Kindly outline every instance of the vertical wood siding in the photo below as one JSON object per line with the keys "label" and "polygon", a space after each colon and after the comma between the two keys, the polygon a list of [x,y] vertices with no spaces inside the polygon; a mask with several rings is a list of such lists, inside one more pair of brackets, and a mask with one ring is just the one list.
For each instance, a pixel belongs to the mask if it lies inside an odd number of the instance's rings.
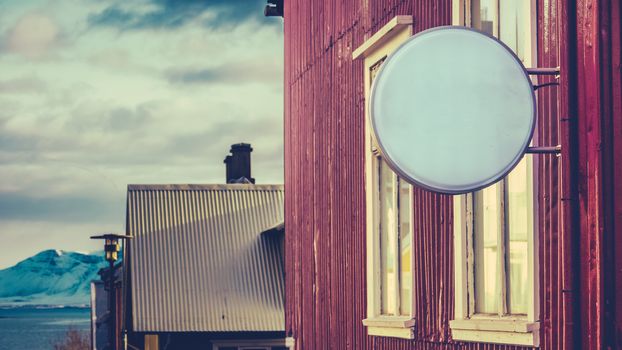
{"label": "vertical wood siding", "polygon": [[[451,0],[383,0],[303,1],[285,0],[285,177],[286,255],[286,333],[295,338],[298,349],[520,349],[512,346],[452,342],[448,323],[454,312],[452,198],[418,189],[414,190],[413,279],[415,283],[416,328],[414,341],[368,336],[361,322],[366,316],[366,275],[364,159],[364,101],[362,60],[352,60],[352,51],[396,15],[413,15],[415,32],[451,23]],[[615,180],[622,175],[622,134],[620,78],[620,5],[618,0],[538,0],[538,65],[542,67],[562,67],[561,86],[541,89],[537,92],[539,117],[535,143],[544,146],[562,144],[562,156],[537,156],[540,283],[541,349],[597,348],[600,344],[622,349],[618,333],[622,335],[622,184]],[[611,311],[603,314],[604,302]],[[605,131],[595,135],[593,128]]]}
{"label": "vertical wood siding", "polygon": [[607,171],[604,184],[605,191],[605,201],[610,204],[606,211],[608,229],[605,237],[604,246],[609,248],[605,251],[605,259],[608,269],[604,287],[606,308],[605,313],[605,319],[607,346],[613,349],[622,349],[622,180],[622,126],[622,5],[620,1],[612,1],[602,10],[607,29],[604,40],[609,56],[609,61],[605,56],[603,63],[606,73],[605,85],[607,88],[605,105],[607,106],[605,116],[606,123],[605,127],[608,144],[605,160]]}
{"label": "vertical wood siding", "polygon": [[[555,349],[573,345],[565,338],[568,334],[562,321],[563,310],[569,300],[563,300],[566,295],[562,290],[571,290],[571,287],[563,287],[565,281],[563,256],[567,253],[562,243],[569,233],[561,221],[565,203],[561,198],[570,198],[569,194],[564,196],[560,181],[565,175],[562,164],[568,154],[565,145],[565,140],[560,139],[561,92],[561,88],[541,88],[537,93],[538,117],[534,144],[545,146],[563,144],[564,154],[560,157],[551,155],[541,156],[532,156],[537,167],[538,213],[540,280],[541,349]],[[537,30],[538,35],[537,46],[537,65],[541,67],[560,67],[560,27],[559,4],[554,0],[545,0],[538,3]],[[555,80],[551,77],[540,77],[538,83],[545,83]]]}
{"label": "vertical wood siding", "polygon": [[621,127],[622,111],[620,55],[621,51],[620,28],[621,6],[619,0],[577,0],[576,5],[576,62],[577,81],[575,90],[577,126],[577,168],[578,176],[577,191],[579,227],[579,254],[580,264],[579,277],[580,308],[579,321],[583,336],[581,342],[583,348],[605,348],[622,349],[621,331],[622,325],[622,289],[621,270],[622,234],[621,219],[622,191],[619,183],[622,167]]}

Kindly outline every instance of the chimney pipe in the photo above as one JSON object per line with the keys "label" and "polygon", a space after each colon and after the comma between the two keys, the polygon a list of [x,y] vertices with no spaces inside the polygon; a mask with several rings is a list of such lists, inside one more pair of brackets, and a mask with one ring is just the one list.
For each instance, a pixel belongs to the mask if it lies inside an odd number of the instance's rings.
{"label": "chimney pipe", "polygon": [[244,143],[239,143],[231,145],[230,153],[232,154],[226,156],[224,160],[226,167],[226,183],[255,183],[255,179],[251,177],[251,156],[252,148],[250,144]]}

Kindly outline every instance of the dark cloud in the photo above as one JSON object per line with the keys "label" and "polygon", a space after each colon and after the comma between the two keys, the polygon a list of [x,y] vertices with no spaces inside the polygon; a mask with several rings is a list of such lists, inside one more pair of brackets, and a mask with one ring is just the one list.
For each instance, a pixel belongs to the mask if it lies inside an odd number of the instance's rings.
{"label": "dark cloud", "polygon": [[241,83],[260,82],[274,84],[282,84],[282,68],[273,62],[260,62],[258,63],[231,63],[225,64],[215,67],[206,68],[202,69],[192,68],[172,69],[165,72],[165,77],[170,83],[179,84],[218,83],[240,84]]}
{"label": "dark cloud", "polygon": [[90,16],[88,20],[91,26],[105,26],[117,28],[123,30],[148,29],[167,29],[180,27],[202,16],[205,12],[209,11],[215,14],[211,19],[201,21],[203,26],[211,28],[233,27],[246,21],[253,20],[270,25],[280,24],[279,20],[269,20],[263,17],[263,10],[266,0],[241,0],[237,1],[227,0],[151,0],[149,6],[155,8],[149,11],[136,11],[128,10],[116,5],[107,8],[101,12]]}
{"label": "dark cloud", "polygon": [[0,193],[0,220],[8,219],[13,220],[43,221],[66,222],[95,222],[118,221],[119,210],[117,208],[121,203],[117,200],[96,195],[90,195],[85,193],[82,197],[62,195],[50,197],[37,198],[27,194],[17,193]]}

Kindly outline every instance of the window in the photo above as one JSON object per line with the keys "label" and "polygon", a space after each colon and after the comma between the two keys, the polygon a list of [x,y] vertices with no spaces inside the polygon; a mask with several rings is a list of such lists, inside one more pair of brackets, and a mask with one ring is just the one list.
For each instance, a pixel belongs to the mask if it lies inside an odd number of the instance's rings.
{"label": "window", "polygon": [[[455,197],[454,202],[455,285],[456,301],[455,320],[450,322],[453,338],[457,340],[538,346],[539,342],[538,303],[537,253],[536,226],[534,220],[535,206],[533,160],[528,154],[506,178],[495,184],[477,192]],[[535,0],[454,0],[453,14],[454,24],[468,25],[499,38],[514,51],[527,68],[532,65],[535,17]]]}
{"label": "window", "polygon": [[[368,309],[367,318],[363,322],[370,335],[388,336],[404,338],[413,338],[413,319],[412,236],[412,187],[393,172],[385,161],[373,138],[370,126],[365,123],[366,138],[365,142],[367,236],[367,297]],[[412,18],[408,16],[397,16],[375,34],[353,53],[353,59],[364,57],[365,96],[367,101],[373,80],[380,69],[386,57],[412,34]]]}
{"label": "window", "polygon": [[213,341],[213,346],[214,350],[286,350],[294,347],[293,338],[287,338],[285,339],[268,339],[246,340],[219,340]]}
{"label": "window", "polygon": [[158,350],[159,348],[159,338],[157,334],[146,334],[144,337],[144,346],[145,350]]}
{"label": "window", "polygon": [[411,186],[397,176],[389,167],[380,155],[374,155],[372,162],[377,175],[372,188],[379,200],[371,205],[377,219],[375,226],[375,239],[379,241],[380,252],[379,267],[381,276],[380,283],[380,315],[391,316],[411,316],[411,301],[412,297],[411,290],[412,279],[411,272],[411,246],[410,242],[411,236]]}

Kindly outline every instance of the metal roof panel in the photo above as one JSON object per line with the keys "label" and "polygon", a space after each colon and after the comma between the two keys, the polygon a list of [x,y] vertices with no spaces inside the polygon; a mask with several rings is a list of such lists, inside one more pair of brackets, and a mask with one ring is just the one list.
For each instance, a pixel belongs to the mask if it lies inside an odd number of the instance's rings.
{"label": "metal roof panel", "polygon": [[143,332],[151,331],[160,332],[284,331],[284,308],[283,257],[279,242],[260,233],[283,222],[283,187],[278,185],[233,185],[128,185],[127,206],[127,232],[135,237],[128,242],[130,268],[133,330]]}

